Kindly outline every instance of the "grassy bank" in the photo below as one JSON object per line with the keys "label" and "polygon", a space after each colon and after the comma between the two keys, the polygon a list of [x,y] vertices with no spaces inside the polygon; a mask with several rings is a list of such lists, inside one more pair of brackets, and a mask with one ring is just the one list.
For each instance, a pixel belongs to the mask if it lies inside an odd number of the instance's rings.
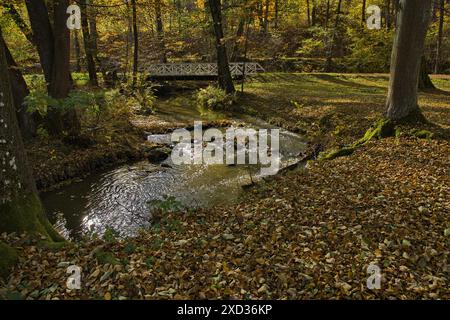
{"label": "grassy bank", "polygon": [[[255,76],[246,87],[246,94],[243,102],[246,112],[257,115],[272,123],[285,127],[297,132],[303,132],[309,137],[324,137],[329,147],[333,147],[348,144],[363,136],[366,131],[384,112],[389,76],[382,74],[307,74],[271,73]],[[439,125],[443,131],[450,129],[450,76],[435,76],[433,81],[439,90],[435,90],[421,93],[419,103],[423,110],[426,117],[432,122]]]}

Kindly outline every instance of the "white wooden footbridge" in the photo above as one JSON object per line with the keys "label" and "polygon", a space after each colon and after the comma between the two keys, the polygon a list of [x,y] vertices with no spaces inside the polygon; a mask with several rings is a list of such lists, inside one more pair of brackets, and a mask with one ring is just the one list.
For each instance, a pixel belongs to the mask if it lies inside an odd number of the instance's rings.
{"label": "white wooden footbridge", "polygon": [[[154,79],[173,80],[179,80],[188,79],[192,80],[211,79],[217,78],[218,72],[217,63],[168,63],[166,64],[154,64],[149,66],[147,70],[149,72],[150,78]],[[239,62],[235,63],[230,63],[230,71],[233,78],[241,78],[244,76],[265,72],[264,68],[259,63],[245,62]]]}

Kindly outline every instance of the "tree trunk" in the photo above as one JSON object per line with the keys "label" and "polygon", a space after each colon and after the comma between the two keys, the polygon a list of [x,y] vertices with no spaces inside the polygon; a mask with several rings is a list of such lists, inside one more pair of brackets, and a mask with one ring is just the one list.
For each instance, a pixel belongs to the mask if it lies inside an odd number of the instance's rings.
{"label": "tree trunk", "polygon": [[[62,99],[67,97],[72,85],[72,81],[70,71],[70,32],[66,25],[67,17],[66,11],[69,4],[69,0],[53,0],[53,29],[51,25],[47,8],[43,0],[25,0],[35,40],[48,89],[49,95],[56,99]],[[62,134],[64,127],[62,112],[59,108],[49,106],[47,111],[46,124],[48,132],[52,135],[58,136]],[[77,134],[80,130],[80,124],[75,110],[70,110],[66,115],[67,130],[73,134]]]}
{"label": "tree trunk", "polygon": [[311,26],[312,25],[311,21],[310,6],[310,0],[306,0],[307,12],[307,16],[308,26]]}
{"label": "tree trunk", "polygon": [[155,5],[156,25],[157,37],[161,52],[161,60],[160,58],[161,63],[167,63],[167,59],[165,46],[164,35],[164,27],[162,18],[161,5],[161,0],[155,0]]}
{"label": "tree trunk", "polygon": [[264,29],[264,9],[263,0],[259,0],[256,5],[256,10],[259,22],[260,31],[263,31]]}
{"label": "tree trunk", "polygon": [[86,0],[80,0],[81,18],[81,23],[84,43],[85,53],[87,68],[89,76],[89,81],[92,86],[98,86],[98,81],[95,62],[94,55],[93,40],[92,42],[89,26],[87,10]]}
{"label": "tree trunk", "polygon": [[311,25],[314,26],[316,25],[317,19],[317,11],[316,0],[312,0],[312,4],[311,17]]}
{"label": "tree trunk", "polygon": [[222,25],[221,4],[220,0],[208,0],[210,8],[213,21],[216,43],[218,71],[218,79],[219,87],[224,90],[227,94],[234,93],[235,90],[229,67],[226,45],[225,45]]}
{"label": "tree trunk", "polygon": [[400,3],[399,1],[401,0],[393,0],[393,9],[394,25],[396,29],[398,25],[398,16]]}
{"label": "tree trunk", "polygon": [[75,30],[73,34],[74,46],[76,63],[75,67],[75,71],[77,72],[81,72],[81,48],[79,39],[78,30]]}
{"label": "tree trunk", "polygon": [[230,59],[230,61],[235,62],[237,62],[241,55],[240,48],[240,42],[242,37],[244,33],[245,21],[245,17],[240,17],[239,22],[236,33],[236,38]]}
{"label": "tree trunk", "polygon": [[13,3],[9,3],[3,0],[2,2],[1,0],[1,4],[5,9],[6,11],[11,17],[17,26],[22,32],[24,34],[28,41],[34,45],[36,44],[32,31],[24,21],[15,7]]}
{"label": "tree trunk", "polygon": [[424,55],[423,55],[421,59],[420,71],[419,80],[418,86],[419,90],[434,89],[435,89],[435,87],[431,80],[430,76],[429,75],[427,66],[428,64]]}
{"label": "tree trunk", "polygon": [[439,9],[440,15],[439,19],[438,36],[437,43],[436,56],[436,60],[435,64],[434,73],[437,74],[440,72],[440,63],[442,46],[443,30],[444,23],[445,9],[445,2],[444,0],[440,0],[440,5]]}
{"label": "tree trunk", "polygon": [[[49,87],[52,80],[52,71],[54,52],[54,39],[52,27],[49,20],[48,11],[45,2],[42,0],[25,0],[26,5],[35,42],[37,46],[37,49],[47,85]],[[63,16],[66,17],[65,11]]]}
{"label": "tree trunk", "polygon": [[264,20],[264,34],[268,35],[267,34],[269,29],[269,18],[270,2],[271,1],[267,0],[265,2]]}
{"label": "tree trunk", "polygon": [[[66,25],[67,17],[66,11],[69,4],[69,0],[54,0],[54,5],[53,9],[54,17],[53,22],[54,28],[54,55],[51,80],[49,90],[50,96],[56,99],[63,99],[67,97],[72,87],[72,81],[70,71],[70,32]],[[57,136],[62,135],[64,127],[70,135],[79,135],[81,127],[75,108],[67,111],[63,118],[60,108],[49,107],[47,115],[48,129],[50,134]]]}
{"label": "tree trunk", "polygon": [[330,0],[327,0],[326,9],[325,26],[327,29],[329,25],[330,13]]}
{"label": "tree trunk", "polygon": [[36,125],[32,115],[26,111],[26,107],[23,105],[25,97],[28,96],[29,92],[27,85],[19,69],[10,52],[2,35],[0,27],[0,50],[4,50],[5,52],[8,69],[8,73],[10,81],[11,81],[13,98],[14,104],[19,125],[21,132],[23,138],[27,140],[31,139],[36,133]]}
{"label": "tree trunk", "polygon": [[361,20],[362,24],[365,25],[366,23],[366,2],[367,4],[366,0],[363,0],[362,3]]}
{"label": "tree trunk", "polygon": [[1,159],[0,164],[0,232],[26,232],[44,235],[50,240],[58,241],[62,239],[53,228],[47,219],[40,201],[38,195],[31,171],[28,165],[26,156],[14,109],[12,91],[7,65],[4,47],[0,47],[0,155]]}
{"label": "tree trunk", "polygon": [[391,29],[391,19],[392,21],[391,12],[391,0],[386,0],[385,6],[386,6],[385,10],[386,14],[385,13],[386,25],[386,29],[389,30]]}
{"label": "tree trunk", "polygon": [[275,8],[274,24],[274,28],[277,29],[278,29],[279,23],[279,5],[280,7],[279,1],[281,0],[275,0],[275,6],[274,10]]}
{"label": "tree trunk", "polygon": [[342,4],[342,0],[339,0],[338,3],[336,13],[336,18],[333,32],[331,42],[329,46],[329,48],[326,61],[325,70],[327,72],[331,72],[332,70],[332,62],[334,49],[337,36],[338,29],[340,21],[341,8]]}
{"label": "tree trunk", "polygon": [[87,13],[89,24],[90,38],[91,44],[91,48],[93,56],[98,60],[98,40],[97,19],[97,13],[96,8],[94,2],[94,0],[88,0],[88,5],[90,2],[91,6],[87,9]]}
{"label": "tree trunk", "polygon": [[129,67],[130,63],[130,50],[131,44],[133,40],[132,21],[132,18],[130,12],[130,6],[128,1],[124,4],[126,4],[127,24],[126,47],[126,51],[125,72],[125,79],[128,79],[128,74],[130,70]]}
{"label": "tree trunk", "polygon": [[138,63],[139,53],[138,55],[139,45],[138,33],[137,20],[137,15],[136,0],[131,0],[132,10],[133,32],[134,45],[133,66],[133,84],[132,82],[133,87],[135,87],[137,83]]}
{"label": "tree trunk", "polygon": [[418,84],[421,62],[423,54],[425,38],[431,14],[431,0],[400,0],[399,10],[396,35],[394,41],[391,60],[391,71],[389,89],[386,106],[386,114],[389,119],[396,120],[401,120],[409,116],[420,113],[418,102]]}

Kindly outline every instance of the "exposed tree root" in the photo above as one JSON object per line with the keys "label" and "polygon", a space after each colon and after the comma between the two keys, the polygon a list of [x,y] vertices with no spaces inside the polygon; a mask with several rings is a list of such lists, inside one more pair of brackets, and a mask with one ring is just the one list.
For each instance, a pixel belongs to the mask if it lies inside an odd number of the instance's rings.
{"label": "exposed tree root", "polygon": [[327,153],[323,153],[319,156],[319,160],[332,160],[339,157],[352,155],[351,154],[358,148],[365,145],[370,141],[374,139],[381,139],[386,137],[395,136],[395,125],[391,120],[387,119],[380,119],[367,131],[363,137],[351,145],[337,150],[333,150]]}
{"label": "exposed tree root", "polygon": [[[348,156],[354,153],[354,151],[360,147],[365,145],[370,141],[374,139],[379,140],[385,138],[399,135],[401,125],[402,126],[420,123],[428,123],[428,122],[419,109],[418,112],[414,112],[400,121],[394,121],[384,118],[379,120],[367,131],[363,137],[351,145],[337,150],[333,150],[325,153],[321,153],[318,160],[332,160],[344,156]],[[429,139],[433,138],[434,134],[427,130],[416,129],[409,131],[411,135],[421,139]]]}

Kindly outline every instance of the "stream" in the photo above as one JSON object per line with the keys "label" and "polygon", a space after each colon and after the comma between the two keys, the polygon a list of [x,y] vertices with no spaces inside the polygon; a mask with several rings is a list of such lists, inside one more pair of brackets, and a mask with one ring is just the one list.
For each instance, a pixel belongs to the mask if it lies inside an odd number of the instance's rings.
{"label": "stream", "polygon": [[[232,204],[238,200],[243,191],[242,186],[250,184],[260,172],[256,167],[245,165],[174,165],[170,157],[161,164],[153,164],[148,161],[142,161],[95,173],[60,189],[40,194],[50,220],[58,231],[67,238],[79,238],[83,236],[96,234],[100,236],[107,230],[114,230],[120,237],[133,236],[141,229],[149,228],[151,221],[151,211],[157,200],[173,201],[185,208],[210,207],[222,204]],[[280,144],[281,168],[296,162],[306,146],[304,137],[280,128]],[[161,116],[167,120],[192,120],[191,124],[196,120],[217,119],[217,114],[201,114],[194,108],[180,112],[179,107],[175,107],[171,110],[166,108]],[[235,120],[248,128],[256,129],[261,128],[268,129],[277,128],[259,119],[250,117],[243,117]],[[149,136],[149,141],[170,143],[170,134]]]}

